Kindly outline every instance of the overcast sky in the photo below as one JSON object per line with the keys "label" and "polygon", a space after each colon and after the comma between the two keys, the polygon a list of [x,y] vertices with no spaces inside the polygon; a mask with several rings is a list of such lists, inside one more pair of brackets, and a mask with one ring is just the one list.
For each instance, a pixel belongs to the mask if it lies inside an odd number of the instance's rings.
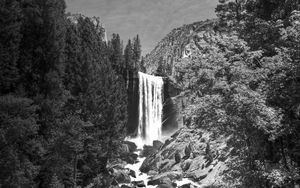
{"label": "overcast sky", "polygon": [[95,16],[100,17],[100,19],[104,24],[109,36],[113,33],[119,33],[125,44],[129,38],[133,38],[136,34],[140,35],[141,39],[143,54],[150,52],[160,40],[174,28],[197,21],[204,20],[216,17],[214,11],[217,4],[218,0],[66,0],[67,4],[67,12],[83,14],[87,16]]}

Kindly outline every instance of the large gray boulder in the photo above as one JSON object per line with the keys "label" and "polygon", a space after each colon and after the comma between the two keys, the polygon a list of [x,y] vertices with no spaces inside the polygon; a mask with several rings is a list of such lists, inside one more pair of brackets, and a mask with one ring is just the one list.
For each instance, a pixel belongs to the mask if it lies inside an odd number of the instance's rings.
{"label": "large gray boulder", "polygon": [[[154,176],[149,183],[151,184],[158,183],[159,179],[158,176],[168,173],[171,181],[176,180],[183,177],[188,178],[197,183],[202,184],[208,184],[217,183],[222,181],[222,173],[226,168],[225,162],[228,157],[228,148],[226,148],[226,143],[225,139],[221,137],[219,138],[212,137],[210,133],[199,130],[201,129],[182,128],[172,135],[170,139],[160,147],[158,151],[148,156],[144,161],[140,169],[143,173],[156,172],[159,174]],[[209,143],[209,152],[207,152],[207,143]],[[175,177],[170,177],[172,173]]]}

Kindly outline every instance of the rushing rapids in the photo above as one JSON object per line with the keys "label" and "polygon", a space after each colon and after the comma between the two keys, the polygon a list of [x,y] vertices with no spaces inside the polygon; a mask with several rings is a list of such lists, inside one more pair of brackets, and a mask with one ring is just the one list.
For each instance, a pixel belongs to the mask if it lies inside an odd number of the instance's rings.
{"label": "rushing rapids", "polygon": [[162,77],[153,76],[140,72],[138,73],[139,77],[139,118],[138,133],[137,138],[141,140],[143,144],[152,145],[153,140],[161,140],[162,136],[162,121],[163,99],[163,81]]}

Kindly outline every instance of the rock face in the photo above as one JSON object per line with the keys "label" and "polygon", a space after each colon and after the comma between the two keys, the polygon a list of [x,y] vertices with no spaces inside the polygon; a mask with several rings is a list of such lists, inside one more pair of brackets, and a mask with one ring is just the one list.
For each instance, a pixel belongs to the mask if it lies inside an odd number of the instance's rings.
{"label": "rock face", "polygon": [[151,53],[146,56],[145,61],[146,70],[148,74],[162,75],[171,78],[172,81],[176,77],[178,73],[174,66],[177,62],[181,62],[183,58],[189,57],[194,48],[201,49],[201,44],[206,43],[206,39],[205,35],[210,34],[215,32],[216,28],[216,24],[217,20],[207,20],[185,25],[181,27],[172,30],[166,37],[162,39]]}
{"label": "rock face", "polygon": [[[161,181],[169,178],[170,182],[184,178],[188,178],[200,184],[211,185],[213,182],[215,186],[218,180],[221,180],[221,174],[226,168],[224,161],[228,154],[228,149],[226,145],[226,138],[213,138],[210,134],[203,131],[186,128],[182,128],[173,135],[170,140],[163,145],[158,152],[152,154],[145,160],[140,169],[143,173],[154,172],[158,172],[158,175],[154,176],[149,183],[152,184],[161,184]],[[206,149],[209,142],[209,153]]]}
{"label": "rock face", "polygon": [[215,36],[219,35],[220,32],[217,27],[217,20],[206,20],[186,25],[172,30],[166,37],[162,39],[151,53],[146,56],[145,59],[146,72],[149,74],[163,76],[165,85],[164,91],[165,97],[164,104],[164,120],[163,129],[167,132],[173,132],[175,126],[176,130],[184,126],[184,119],[181,113],[185,108],[187,101],[186,96],[183,90],[183,85],[181,84],[182,74],[178,68],[181,64],[185,64],[194,61],[194,57],[203,55],[206,48],[210,44],[210,40]]}

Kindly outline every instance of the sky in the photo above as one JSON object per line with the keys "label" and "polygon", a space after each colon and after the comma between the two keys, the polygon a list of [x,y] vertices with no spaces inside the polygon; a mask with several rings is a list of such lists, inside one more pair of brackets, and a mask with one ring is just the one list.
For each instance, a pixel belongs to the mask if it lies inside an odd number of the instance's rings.
{"label": "sky", "polygon": [[144,55],[152,50],[161,39],[165,36],[173,29],[181,26],[187,24],[216,17],[214,10],[217,4],[218,0],[66,0],[67,4],[67,12],[84,14],[83,15],[92,17],[93,16],[100,17],[101,22],[103,23],[107,32],[108,38],[114,33],[118,33],[123,41],[125,46],[129,38],[134,38],[138,33],[141,39],[142,51]]}

